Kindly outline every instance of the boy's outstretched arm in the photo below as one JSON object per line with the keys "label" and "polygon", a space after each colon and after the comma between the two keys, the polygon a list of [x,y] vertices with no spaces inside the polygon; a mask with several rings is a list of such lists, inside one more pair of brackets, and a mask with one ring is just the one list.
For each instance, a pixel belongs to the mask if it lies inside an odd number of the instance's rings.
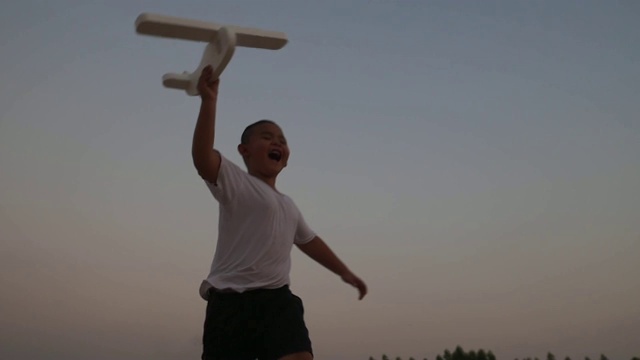
{"label": "boy's outstretched arm", "polygon": [[296,245],[302,252],[334,273],[340,276],[342,280],[358,289],[359,293],[359,297],[360,301],[367,293],[367,285],[359,278],[340,260],[323,240],[317,236],[312,240],[306,244]]}
{"label": "boy's outstretched arm", "polygon": [[192,157],[194,165],[199,175],[204,179],[212,183],[216,183],[221,160],[219,153],[213,149],[215,134],[215,122],[217,102],[219,79],[212,79],[212,68],[208,66],[203,69],[197,85],[201,100],[201,104],[199,114],[194,132],[192,146]]}

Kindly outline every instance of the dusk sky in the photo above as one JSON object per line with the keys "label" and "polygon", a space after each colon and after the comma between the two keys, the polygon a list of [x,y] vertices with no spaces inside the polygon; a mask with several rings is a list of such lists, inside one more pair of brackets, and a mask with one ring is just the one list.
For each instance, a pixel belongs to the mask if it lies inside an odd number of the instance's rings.
{"label": "dusk sky", "polygon": [[556,357],[629,359],[640,354],[640,1],[165,1],[29,1],[3,1],[0,16],[0,360],[82,360],[199,359],[205,303],[198,295],[199,284],[207,275],[217,240],[217,203],[192,166],[190,148],[200,99],[161,86],[162,74],[195,70],[205,44],[136,35],[133,22],[140,13],[149,12],[286,32],[290,43],[279,51],[239,48],[221,78],[216,147],[241,166],[236,147],[245,125],[265,117],[280,123],[291,145],[291,160],[276,185],[296,202],[310,225],[369,286],[369,296],[358,302],[356,290],[294,248],[291,289],[302,298],[317,360],[362,360],[383,355],[433,359],[445,349],[491,349],[499,359],[544,357],[551,351]]}

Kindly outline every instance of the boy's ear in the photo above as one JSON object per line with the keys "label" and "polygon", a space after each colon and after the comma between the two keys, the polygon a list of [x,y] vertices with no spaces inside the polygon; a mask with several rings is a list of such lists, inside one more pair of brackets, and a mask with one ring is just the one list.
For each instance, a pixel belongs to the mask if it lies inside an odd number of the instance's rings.
{"label": "boy's ear", "polygon": [[239,153],[243,158],[247,155],[248,151],[247,146],[243,144],[239,144],[237,147],[237,149]]}

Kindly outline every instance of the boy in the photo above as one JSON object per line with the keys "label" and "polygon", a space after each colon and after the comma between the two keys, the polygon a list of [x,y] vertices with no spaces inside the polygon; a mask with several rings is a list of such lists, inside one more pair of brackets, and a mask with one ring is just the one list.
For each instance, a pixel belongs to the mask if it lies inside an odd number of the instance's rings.
{"label": "boy", "polygon": [[366,284],[346,267],[325,243],[309,227],[293,201],[275,188],[276,178],[287,164],[289,152],[285,137],[277,124],[268,120],[262,120],[247,127],[243,133],[238,149],[247,168],[246,173],[214,149],[215,121],[219,80],[212,80],[212,67],[206,67],[199,76],[198,88],[201,98],[201,106],[193,137],[192,156],[195,167],[219,204],[219,239],[209,275],[202,285],[199,293],[208,302],[203,334],[203,360],[278,360],[313,359],[313,353],[309,336],[303,317],[304,311],[302,300],[289,290],[290,253],[294,244],[304,253],[358,289],[361,300],[367,292]]}

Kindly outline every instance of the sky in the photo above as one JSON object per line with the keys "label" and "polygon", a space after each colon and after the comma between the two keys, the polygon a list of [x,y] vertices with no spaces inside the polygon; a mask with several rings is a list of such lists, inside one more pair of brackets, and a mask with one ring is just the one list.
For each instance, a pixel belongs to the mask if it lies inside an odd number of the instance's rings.
{"label": "sky", "polygon": [[164,73],[195,70],[205,44],[136,35],[133,22],[140,13],[148,12],[285,32],[290,42],[280,51],[239,48],[221,78],[215,147],[241,165],[235,146],[245,125],[264,117],[281,124],[293,152],[288,166],[278,180],[278,189],[292,197],[311,226],[370,288],[366,298],[358,302],[356,290],[294,248],[291,287],[304,300],[306,317],[317,359],[354,360],[383,355],[432,359],[448,348],[492,350],[499,359],[543,357],[550,351],[558,357],[629,359],[640,354],[640,76],[640,3],[633,1],[305,1],[26,1],[0,4],[0,358],[4,360],[196,359],[200,356],[205,303],[198,295],[199,282],[206,277],[216,244],[217,204],[193,167],[189,151],[200,99],[160,85]]}

